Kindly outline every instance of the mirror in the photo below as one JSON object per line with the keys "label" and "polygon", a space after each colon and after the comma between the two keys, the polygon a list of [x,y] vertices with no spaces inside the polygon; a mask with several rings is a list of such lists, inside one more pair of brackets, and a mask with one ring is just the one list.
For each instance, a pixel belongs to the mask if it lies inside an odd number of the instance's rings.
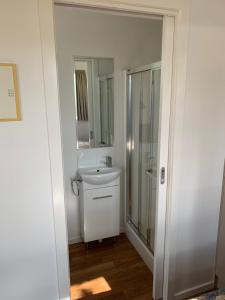
{"label": "mirror", "polygon": [[12,121],[17,121],[21,120],[19,102],[19,98],[17,81],[16,64],[0,63],[0,120],[1,122]]}
{"label": "mirror", "polygon": [[77,149],[86,148],[109,147],[113,145],[114,131],[114,80],[113,76],[114,70],[114,62],[112,58],[83,58],[75,57],[74,74],[75,95],[76,117],[77,139]]}

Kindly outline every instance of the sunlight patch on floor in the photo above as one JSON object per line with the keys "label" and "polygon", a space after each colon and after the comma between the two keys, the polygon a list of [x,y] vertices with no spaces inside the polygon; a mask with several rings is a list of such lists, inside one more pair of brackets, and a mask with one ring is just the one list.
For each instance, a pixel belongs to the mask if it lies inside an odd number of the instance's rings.
{"label": "sunlight patch on floor", "polygon": [[72,285],[71,288],[71,295],[72,299],[81,299],[89,295],[94,295],[106,292],[111,291],[111,287],[110,286],[104,277],[99,277],[92,280],[84,282],[80,284]]}

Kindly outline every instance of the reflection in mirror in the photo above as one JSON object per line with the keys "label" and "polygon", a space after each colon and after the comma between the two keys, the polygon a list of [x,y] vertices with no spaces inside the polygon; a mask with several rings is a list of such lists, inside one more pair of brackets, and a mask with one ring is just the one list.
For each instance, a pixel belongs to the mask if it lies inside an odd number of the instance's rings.
{"label": "reflection in mirror", "polygon": [[113,76],[114,68],[114,63],[112,58],[79,58],[75,57],[74,79],[75,87],[76,117],[77,139],[77,148],[86,148],[107,147],[112,146],[114,133],[114,80]]}

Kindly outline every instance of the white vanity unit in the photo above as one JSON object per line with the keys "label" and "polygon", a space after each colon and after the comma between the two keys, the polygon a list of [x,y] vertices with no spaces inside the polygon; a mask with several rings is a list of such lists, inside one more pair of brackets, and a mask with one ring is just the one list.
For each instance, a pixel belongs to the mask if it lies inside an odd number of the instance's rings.
{"label": "white vanity unit", "polygon": [[78,173],[81,181],[79,184],[79,195],[81,219],[81,232],[83,240],[86,243],[96,240],[101,240],[110,237],[118,236],[120,232],[120,176],[121,170],[115,166],[111,168],[91,168],[79,169]]}

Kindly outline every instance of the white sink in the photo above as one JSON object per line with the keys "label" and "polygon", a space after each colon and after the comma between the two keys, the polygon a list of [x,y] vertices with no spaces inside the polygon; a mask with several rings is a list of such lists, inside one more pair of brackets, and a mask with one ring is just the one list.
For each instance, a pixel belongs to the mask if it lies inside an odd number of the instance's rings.
{"label": "white sink", "polygon": [[105,184],[110,182],[114,180],[120,176],[121,170],[120,168],[116,167],[107,167],[109,168],[103,167],[97,167],[93,168],[87,168],[79,169],[78,172],[79,175],[83,181],[90,184],[99,185]]}

